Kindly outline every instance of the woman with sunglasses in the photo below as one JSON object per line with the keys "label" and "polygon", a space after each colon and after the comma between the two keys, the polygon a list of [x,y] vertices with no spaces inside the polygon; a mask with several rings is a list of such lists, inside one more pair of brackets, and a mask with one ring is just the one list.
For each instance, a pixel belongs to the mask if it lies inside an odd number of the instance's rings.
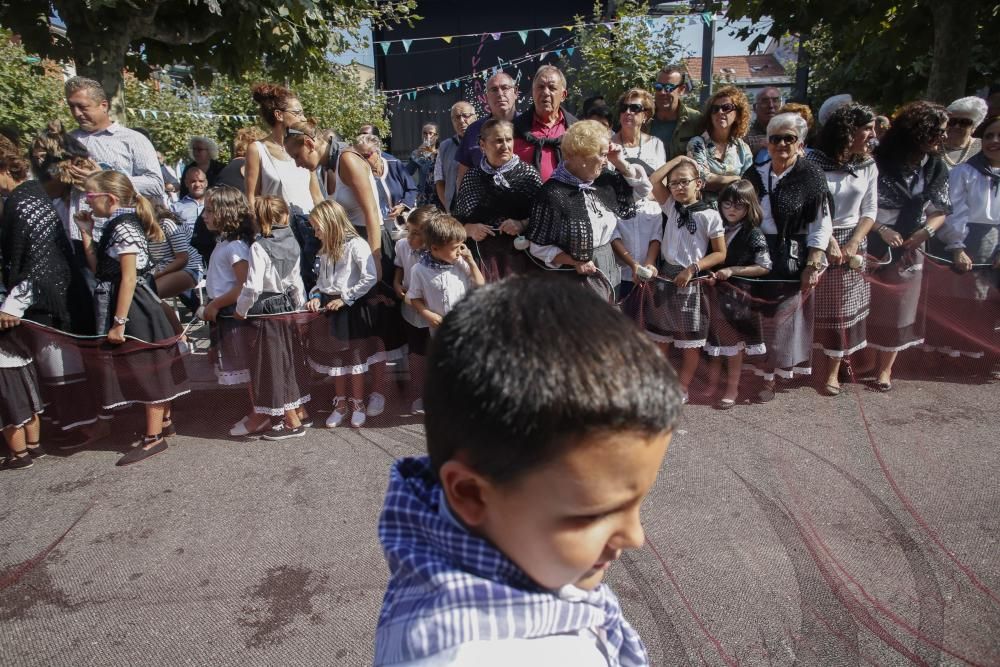
{"label": "woman with sunglasses", "polygon": [[284,143],[287,127],[306,119],[301,102],[292,91],[279,85],[259,83],[252,87],[253,100],[258,104],[261,117],[270,129],[268,136],[248,147],[245,167],[246,193],[250,209],[254,210],[254,202],[257,196],[276,196],[286,201],[293,214],[307,215],[315,204],[324,199],[315,173],[298,166],[285,150]]}
{"label": "woman with sunglasses", "polygon": [[922,251],[926,243],[944,223],[946,215],[951,212],[947,165],[939,155],[947,132],[948,115],[943,107],[932,102],[918,101],[907,104],[897,114],[875,153],[878,170],[878,209],[874,229],[869,235],[869,253],[884,261],[872,278],[879,286],[872,290],[872,310],[868,320],[868,346],[878,351],[876,389],[885,393],[892,389],[891,378],[893,365],[899,352],[923,344],[925,339],[925,318],[919,307],[921,295],[924,258]]}
{"label": "woman with sunglasses", "polygon": [[742,176],[753,164],[753,156],[749,146],[742,138],[747,134],[750,122],[750,107],[744,93],[734,86],[725,86],[713,94],[706,103],[700,128],[700,135],[692,138],[688,145],[688,154],[699,166],[705,186],[703,196],[706,201],[715,202],[719,192],[731,183],[740,180]]}
{"label": "woman with sunglasses", "polygon": [[754,186],[762,207],[763,219],[760,227],[765,236],[773,266],[767,282],[758,284],[755,291],[764,320],[764,340],[767,350],[762,369],[764,385],[759,395],[761,402],[774,399],[776,378],[790,379],[797,374],[810,375],[813,340],[814,300],[807,295],[818,283],[820,271],[825,267],[825,256],[832,234],[830,193],[822,168],[802,157],[803,140],[808,132],[807,123],[799,114],[783,113],[773,117],[767,126],[769,162],[749,168],[745,176]]}
{"label": "woman with sunglasses", "polygon": [[980,152],[981,146],[980,139],[974,137],[973,133],[986,117],[987,113],[987,104],[983,99],[973,96],[957,99],[946,108],[949,116],[947,134],[944,141],[944,151],[942,156],[948,167],[952,168],[967,161],[973,156]]}

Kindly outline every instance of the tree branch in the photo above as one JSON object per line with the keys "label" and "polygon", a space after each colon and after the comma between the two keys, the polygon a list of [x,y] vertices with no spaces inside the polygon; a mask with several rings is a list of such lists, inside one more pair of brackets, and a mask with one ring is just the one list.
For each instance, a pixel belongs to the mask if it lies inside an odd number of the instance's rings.
{"label": "tree branch", "polygon": [[158,24],[154,15],[145,23],[138,36],[168,44],[180,45],[200,43],[204,42],[227,27],[222,18],[212,14],[214,19],[207,19],[196,24],[190,23],[179,25],[175,22],[171,25]]}

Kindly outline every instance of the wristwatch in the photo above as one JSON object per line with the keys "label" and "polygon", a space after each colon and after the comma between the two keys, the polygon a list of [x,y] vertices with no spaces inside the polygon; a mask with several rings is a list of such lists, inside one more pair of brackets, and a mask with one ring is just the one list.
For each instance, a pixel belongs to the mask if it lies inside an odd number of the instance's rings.
{"label": "wristwatch", "polygon": [[817,271],[821,270],[823,268],[823,264],[818,261],[810,261],[805,263],[806,268],[811,268]]}
{"label": "wristwatch", "polygon": [[116,325],[120,325],[123,326],[129,321],[129,317],[122,318],[116,317],[118,316],[113,316],[113,320]]}

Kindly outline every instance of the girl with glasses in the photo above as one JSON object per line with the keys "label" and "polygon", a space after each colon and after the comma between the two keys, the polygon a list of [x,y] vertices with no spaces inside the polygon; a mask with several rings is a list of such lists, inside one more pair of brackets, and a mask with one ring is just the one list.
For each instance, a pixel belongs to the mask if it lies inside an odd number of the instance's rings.
{"label": "girl with glasses", "polygon": [[719,192],[727,185],[740,179],[742,175],[753,163],[752,151],[743,138],[747,133],[750,121],[750,109],[745,95],[737,87],[727,86],[718,90],[706,103],[699,129],[701,133],[688,143],[688,154],[699,166],[705,185],[704,199],[714,203]]}

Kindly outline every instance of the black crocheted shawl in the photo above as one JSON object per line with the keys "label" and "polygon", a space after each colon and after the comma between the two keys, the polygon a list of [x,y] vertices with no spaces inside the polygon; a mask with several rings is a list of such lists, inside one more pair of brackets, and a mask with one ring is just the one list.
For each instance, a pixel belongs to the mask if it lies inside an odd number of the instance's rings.
{"label": "black crocheted shawl", "polygon": [[752,165],[742,176],[751,182],[761,200],[766,196],[770,197],[771,212],[776,226],[779,243],[794,236],[802,236],[806,234],[810,223],[814,221],[825,204],[833,215],[833,202],[823,170],[820,166],[799,157],[782,180],[770,184],[766,183],[756,167]]}
{"label": "black crocheted shawl", "polygon": [[[513,122],[514,132],[514,137],[519,138],[532,146],[534,150],[531,163],[536,169],[540,169],[542,150],[545,146],[552,146],[556,154],[556,163],[562,162],[561,137],[551,139],[535,137],[531,132],[535,114],[535,108],[533,103],[525,112],[516,116]],[[567,128],[578,119],[562,108],[563,124]]]}
{"label": "black crocheted shawl", "polygon": [[593,182],[593,190],[584,190],[552,178],[542,185],[532,207],[529,224],[524,236],[530,241],[540,245],[556,245],[577,261],[590,261],[593,257],[593,228],[590,221],[591,199],[598,200],[621,219],[629,219],[635,216],[636,206],[632,187],[618,171],[606,171]]}
{"label": "black crocheted shawl", "polygon": [[495,228],[505,219],[523,220],[528,219],[534,199],[542,185],[538,171],[532,166],[524,162],[520,162],[503,176],[511,186],[509,189],[496,184],[492,175],[486,173],[478,166],[466,173],[463,179],[451,212],[454,217],[464,224],[473,223],[485,224]]}
{"label": "black crocheted shawl", "polygon": [[3,223],[0,229],[0,261],[4,286],[8,291],[27,280],[30,284],[32,293],[32,311],[45,313],[64,323],[69,321],[67,295],[72,277],[72,249],[60,219],[49,198],[38,181],[29,180],[15,188],[6,201],[3,211]]}
{"label": "black crocheted shawl", "polygon": [[117,283],[121,277],[121,266],[118,259],[110,255],[108,251],[112,245],[129,244],[139,247],[140,253],[146,256],[145,269],[138,269],[142,262],[137,258],[137,274],[142,277],[152,269],[152,263],[149,258],[148,242],[140,219],[133,213],[124,213],[109,221],[103,231],[97,250],[98,261],[96,275],[99,281]]}
{"label": "black crocheted shawl", "polygon": [[[894,229],[905,238],[911,235],[922,223],[927,202],[931,202],[936,209],[944,213],[951,213],[952,208],[949,191],[948,168],[944,160],[937,156],[931,154],[922,166],[905,167],[896,160],[892,160],[876,155],[876,162],[879,171],[878,186],[878,205],[879,209],[900,210]],[[916,194],[912,192],[918,178],[921,174],[924,182],[922,191]]]}
{"label": "black crocheted shawl", "polygon": [[743,223],[738,231],[728,242],[726,259],[720,268],[751,266],[756,265],[759,254],[768,253],[768,246],[764,235],[759,227],[754,227],[747,223]]}

